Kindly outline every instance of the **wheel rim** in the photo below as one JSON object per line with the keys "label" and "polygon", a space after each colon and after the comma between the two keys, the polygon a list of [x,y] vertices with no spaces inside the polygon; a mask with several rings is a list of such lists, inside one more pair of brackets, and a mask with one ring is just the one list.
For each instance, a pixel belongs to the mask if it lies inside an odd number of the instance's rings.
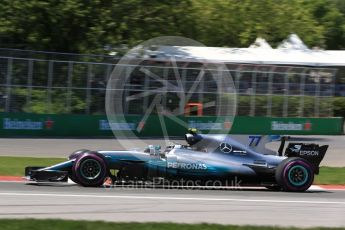
{"label": "wheel rim", "polygon": [[96,160],[92,159],[87,159],[81,163],[80,168],[80,172],[82,176],[83,177],[89,180],[91,180],[95,179],[100,175],[102,170],[101,167],[100,163]]}
{"label": "wheel rim", "polygon": [[288,175],[289,181],[292,185],[296,186],[300,186],[304,185],[307,181],[309,176],[308,173],[307,169],[302,166],[298,165],[297,166],[293,166],[289,171]]}

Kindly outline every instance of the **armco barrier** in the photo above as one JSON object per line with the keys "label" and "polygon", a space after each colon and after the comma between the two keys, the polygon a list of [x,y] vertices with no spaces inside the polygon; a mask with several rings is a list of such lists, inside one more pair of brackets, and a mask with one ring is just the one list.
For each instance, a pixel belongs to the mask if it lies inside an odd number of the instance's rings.
{"label": "armco barrier", "polygon": [[[100,137],[113,136],[111,128],[116,132],[117,136],[123,136],[133,132],[135,135],[143,137],[156,137],[164,134],[160,125],[160,120],[158,116],[149,116],[145,122],[141,122],[142,116],[128,116],[113,123],[109,124],[105,115],[71,115],[12,113],[0,113],[0,137],[18,137],[22,136],[31,137]],[[343,118],[279,118],[257,117],[248,117],[242,116],[236,117],[232,123],[228,117],[214,117],[210,116],[198,117],[191,116],[189,117],[178,117],[181,122],[177,123],[171,117],[163,117],[168,136],[182,136],[186,131],[185,125],[199,129],[202,132],[217,132],[226,133],[227,128],[231,128],[231,134],[272,134],[317,135],[338,135],[343,133]]]}

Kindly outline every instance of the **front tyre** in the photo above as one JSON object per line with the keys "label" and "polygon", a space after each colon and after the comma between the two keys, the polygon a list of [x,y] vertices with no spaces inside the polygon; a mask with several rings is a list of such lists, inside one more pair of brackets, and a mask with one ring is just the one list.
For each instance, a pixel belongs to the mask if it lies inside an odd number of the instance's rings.
{"label": "front tyre", "polygon": [[295,192],[301,192],[305,191],[313,184],[314,178],[314,173],[313,168],[310,163],[303,159],[296,157],[288,158],[282,161],[278,166],[276,170],[275,177],[278,184],[284,191]]}
{"label": "front tyre", "polygon": [[90,152],[92,153],[85,153],[79,156],[76,160],[73,166],[72,171],[72,172],[78,183],[79,184],[86,187],[97,187],[101,186],[104,182],[104,181],[107,176],[108,172],[106,164],[103,158],[95,153]]}
{"label": "front tyre", "polygon": [[[68,160],[76,159],[77,158],[82,154],[87,153],[92,151],[85,149],[80,149],[75,151],[68,157]],[[68,171],[68,177],[75,183],[79,184],[79,182],[77,178],[75,176],[72,169]]]}
{"label": "front tyre", "polygon": [[90,152],[90,150],[84,149],[80,149],[75,151],[67,158],[70,160],[75,159],[79,156],[84,153]]}

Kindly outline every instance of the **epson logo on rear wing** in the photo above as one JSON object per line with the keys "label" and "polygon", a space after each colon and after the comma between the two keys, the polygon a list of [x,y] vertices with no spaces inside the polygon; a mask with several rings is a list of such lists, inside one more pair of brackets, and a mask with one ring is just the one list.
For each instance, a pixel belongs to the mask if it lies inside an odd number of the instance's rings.
{"label": "epson logo on rear wing", "polygon": [[312,151],[304,150],[303,150],[298,153],[302,156],[306,155],[307,156],[318,156],[319,155],[319,151],[311,150]]}

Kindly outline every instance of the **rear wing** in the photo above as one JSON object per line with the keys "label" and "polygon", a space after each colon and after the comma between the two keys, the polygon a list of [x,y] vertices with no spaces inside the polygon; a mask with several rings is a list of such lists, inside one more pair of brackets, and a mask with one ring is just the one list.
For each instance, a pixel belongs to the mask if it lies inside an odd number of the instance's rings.
{"label": "rear wing", "polygon": [[329,146],[328,145],[324,145],[320,146],[317,144],[294,143],[289,143],[289,144],[286,149],[284,155],[288,157],[299,157],[304,159],[311,163],[314,167],[316,175],[317,174],[319,173],[319,166],[324,157]]}

